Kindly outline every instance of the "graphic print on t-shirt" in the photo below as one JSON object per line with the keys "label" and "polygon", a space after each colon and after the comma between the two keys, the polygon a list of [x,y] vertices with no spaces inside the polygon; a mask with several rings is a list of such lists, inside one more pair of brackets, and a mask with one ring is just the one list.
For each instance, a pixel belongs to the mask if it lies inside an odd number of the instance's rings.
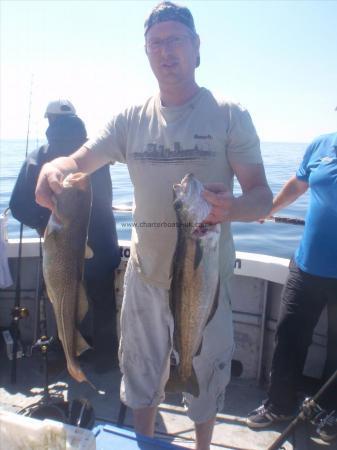
{"label": "graphic print on t-shirt", "polygon": [[[211,150],[209,144],[201,143],[197,143],[189,148],[184,148],[180,142],[173,142],[173,148],[152,142],[147,144],[145,150],[142,152],[135,152],[133,156],[135,160],[154,163],[175,163],[173,164],[182,163],[187,161],[202,160],[213,158],[216,156],[216,152]],[[207,135],[203,136],[199,135],[194,135],[194,138],[199,140],[206,141],[212,140],[212,135]]]}

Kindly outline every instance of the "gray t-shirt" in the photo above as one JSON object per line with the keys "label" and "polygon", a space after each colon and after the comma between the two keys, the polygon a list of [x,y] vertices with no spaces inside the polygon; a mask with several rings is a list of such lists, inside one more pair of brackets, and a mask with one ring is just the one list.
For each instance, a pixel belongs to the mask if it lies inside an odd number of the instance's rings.
{"label": "gray t-shirt", "polygon": [[[233,171],[228,161],[229,154],[231,161],[246,164],[257,164],[262,163],[259,140],[248,112],[238,104],[217,100],[206,88],[200,88],[196,95],[184,105],[177,107],[162,107],[159,94],[147,100],[144,105],[131,107],[113,118],[99,136],[85,144],[88,149],[105,156],[107,162],[119,161],[128,165],[131,180],[134,186],[133,227],[132,231],[131,254],[135,266],[143,278],[152,285],[169,289],[171,280],[172,262],[177,239],[176,217],[173,205],[173,184],[179,182],[188,173],[193,173],[202,183],[223,182],[228,189],[233,189]],[[225,278],[232,273],[234,261],[234,247],[229,223],[223,223],[220,241],[220,270],[221,278]]]}

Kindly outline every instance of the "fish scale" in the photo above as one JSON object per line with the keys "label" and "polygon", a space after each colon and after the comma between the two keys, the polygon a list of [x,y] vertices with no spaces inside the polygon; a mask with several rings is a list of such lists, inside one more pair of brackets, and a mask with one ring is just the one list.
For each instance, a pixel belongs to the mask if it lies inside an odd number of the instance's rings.
{"label": "fish scale", "polygon": [[68,175],[63,182],[63,188],[61,192],[55,195],[55,209],[50,217],[44,238],[43,253],[43,272],[48,296],[52,304],[56,320],[59,338],[62,343],[70,375],[79,382],[88,381],[76,357],[90,347],[78,331],[77,327],[84,317],[88,309],[88,302],[83,282],[83,274],[86,245],[92,198],[90,179],[86,174],[77,173]]}
{"label": "fish scale", "polygon": [[[204,330],[214,313],[218,303],[219,283],[219,276],[217,268],[219,267],[219,242],[220,230],[219,226],[205,228],[201,234],[194,224],[201,223],[207,216],[209,209],[208,204],[203,204],[202,191],[204,186],[191,174],[187,174],[180,183],[174,186],[174,203],[177,219],[178,232],[176,249],[173,261],[173,270],[170,294],[170,305],[174,320],[174,348],[178,356],[178,367],[172,368],[167,386],[167,390],[182,392],[188,392],[195,396],[199,396],[199,386],[193,366],[193,358],[200,352]],[[204,217],[196,217],[202,208]]]}

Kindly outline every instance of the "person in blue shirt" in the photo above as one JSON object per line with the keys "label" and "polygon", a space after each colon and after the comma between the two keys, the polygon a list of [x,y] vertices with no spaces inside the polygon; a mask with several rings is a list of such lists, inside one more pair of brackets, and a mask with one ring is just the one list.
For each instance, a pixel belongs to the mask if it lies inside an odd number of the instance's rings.
{"label": "person in blue shirt", "polygon": [[[336,234],[337,225],[337,132],[318,137],[308,146],[300,166],[295,175],[287,182],[273,201],[271,215],[295,201],[309,189],[310,200],[305,222],[304,233],[290,265],[289,274],[282,295],[281,307],[276,332],[267,402],[247,416],[247,425],[254,429],[266,427],[277,421],[288,420],[296,412],[297,402],[297,390],[303,371],[308,349],[312,341],[313,332],[323,309],[327,305],[328,317],[327,356],[322,380],[326,381],[337,369],[337,242]],[[319,400],[320,406],[328,411],[335,411],[336,415],[332,414],[326,424],[322,423],[318,430],[323,439],[330,440],[337,436],[337,382]]]}

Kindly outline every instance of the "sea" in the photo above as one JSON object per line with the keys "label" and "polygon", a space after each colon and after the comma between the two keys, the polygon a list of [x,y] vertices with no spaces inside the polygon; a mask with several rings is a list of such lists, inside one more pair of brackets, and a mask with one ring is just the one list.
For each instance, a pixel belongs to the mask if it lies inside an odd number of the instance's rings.
{"label": "sea", "polygon": [[[266,221],[262,224],[257,222],[249,223],[232,222],[232,229],[236,250],[253,253],[259,253],[278,257],[291,258],[300,240],[303,230],[303,226]],[[274,195],[278,193],[285,182],[294,174],[302,159],[307,143],[283,143],[261,142],[261,149],[268,181]],[[8,207],[10,197],[15,181],[25,157],[26,151],[31,151],[44,142],[29,141],[27,146],[26,140],[0,140],[0,214],[4,213]],[[110,169],[113,185],[113,206],[124,205],[131,206],[133,198],[133,188],[126,165],[115,163]],[[290,206],[280,211],[277,215],[304,219],[308,204],[308,194],[306,193]],[[132,222],[131,212],[116,212],[115,215],[119,239],[128,240],[131,234],[131,227],[126,227],[125,223]],[[7,231],[8,238],[19,238],[20,224],[8,212]],[[24,226],[23,237],[36,237],[36,231]],[[240,187],[235,181],[234,195],[240,195]]]}

